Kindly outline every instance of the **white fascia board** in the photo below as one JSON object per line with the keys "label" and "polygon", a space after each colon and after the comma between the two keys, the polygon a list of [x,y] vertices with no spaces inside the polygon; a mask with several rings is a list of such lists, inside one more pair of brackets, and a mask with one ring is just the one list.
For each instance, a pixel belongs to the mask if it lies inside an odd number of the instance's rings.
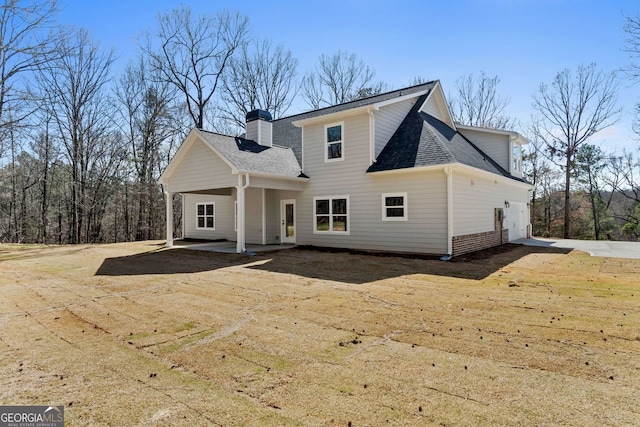
{"label": "white fascia board", "polygon": [[248,174],[254,177],[259,177],[279,179],[290,181],[301,182],[307,182],[311,179],[304,177],[294,177],[283,175],[273,174],[261,172],[257,172],[249,170],[237,170],[232,172],[232,174]]}
{"label": "white fascia board", "polygon": [[398,169],[389,170],[381,171],[368,172],[366,173],[372,176],[381,175],[406,174],[416,173],[440,170],[446,167],[451,167],[457,165],[457,163],[450,163],[446,164],[427,166],[413,167]]}
{"label": "white fascia board", "polygon": [[457,128],[463,130],[475,131],[487,133],[491,133],[501,135],[505,135],[510,137],[510,141],[515,142],[521,145],[527,144],[529,143],[528,139],[516,131],[512,131],[497,129],[488,128],[457,124]]}
{"label": "white fascia board", "polygon": [[178,166],[186,155],[191,147],[198,138],[208,147],[231,168],[233,174],[238,173],[238,169],[207,140],[197,128],[193,128],[189,133],[167,166],[158,179],[158,183],[165,184],[173,174]]}
{"label": "white fascia board", "polygon": [[239,170],[238,169],[232,162],[221,153],[219,151],[216,147],[212,145],[202,133],[197,129],[195,129],[203,142],[221,159],[231,168],[232,172],[232,174],[237,174]]}
{"label": "white fascia board", "polygon": [[186,137],[172,158],[167,166],[158,179],[158,183],[165,184],[166,182],[174,172],[178,165],[184,157],[195,140],[197,133],[197,129],[193,128]]}
{"label": "white fascia board", "polygon": [[321,122],[332,121],[339,121],[339,119],[367,112],[371,107],[371,105],[367,105],[365,106],[357,107],[340,111],[298,120],[293,121],[292,124],[297,127],[301,127],[305,125],[308,125]]}
{"label": "white fascia board", "polygon": [[497,181],[527,188],[528,189],[534,189],[531,184],[500,175],[480,169],[459,163],[449,163],[446,164],[398,169],[385,171],[369,172],[367,173],[373,176],[378,175],[407,174],[424,172],[429,171],[443,170],[448,167],[454,170],[461,170],[471,174],[489,179],[493,179]]}
{"label": "white fascia board", "polygon": [[526,182],[521,181],[500,175],[480,169],[466,165],[461,164],[457,164],[455,168],[470,173],[473,175],[480,176],[489,179],[493,179],[499,182],[505,183],[522,187],[529,189],[534,189],[533,185]]}
{"label": "white fascia board", "polygon": [[363,113],[367,113],[372,110],[377,110],[382,107],[414,98],[427,94],[431,90],[427,89],[426,90],[415,92],[409,94],[396,97],[383,101],[375,103],[331,113],[298,120],[292,122],[293,126],[300,127],[315,123],[329,121],[337,121],[341,118],[347,117]]}
{"label": "white fascia board", "polygon": [[426,89],[426,90],[415,92],[386,100],[371,105],[376,110],[382,107],[407,100],[409,99],[416,98],[428,93],[432,89]]}
{"label": "white fascia board", "polygon": [[441,95],[444,105],[443,107],[449,123],[453,130],[457,130],[457,126],[449,109],[443,89],[439,80],[437,80],[435,85],[423,103],[420,107],[418,111],[423,111],[424,106],[428,103],[436,91]]}

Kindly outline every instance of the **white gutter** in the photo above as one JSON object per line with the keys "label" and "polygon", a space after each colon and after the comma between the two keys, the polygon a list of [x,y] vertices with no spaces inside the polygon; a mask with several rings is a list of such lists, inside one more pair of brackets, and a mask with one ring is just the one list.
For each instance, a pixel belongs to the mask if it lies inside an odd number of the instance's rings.
{"label": "white gutter", "polygon": [[[250,181],[249,173],[238,173],[238,184],[236,187],[237,191],[238,211],[237,243],[236,252],[238,253],[242,253],[246,252],[245,231],[245,189],[249,187]],[[243,186],[243,176],[247,177]]]}

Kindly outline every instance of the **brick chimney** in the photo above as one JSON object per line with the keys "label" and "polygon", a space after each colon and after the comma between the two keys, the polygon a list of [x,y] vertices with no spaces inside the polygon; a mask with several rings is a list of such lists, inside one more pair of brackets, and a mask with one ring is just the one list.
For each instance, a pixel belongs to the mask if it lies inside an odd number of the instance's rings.
{"label": "brick chimney", "polygon": [[263,146],[272,147],[272,126],[271,122],[272,118],[271,114],[267,111],[258,109],[247,113],[246,118],[246,139],[254,141]]}

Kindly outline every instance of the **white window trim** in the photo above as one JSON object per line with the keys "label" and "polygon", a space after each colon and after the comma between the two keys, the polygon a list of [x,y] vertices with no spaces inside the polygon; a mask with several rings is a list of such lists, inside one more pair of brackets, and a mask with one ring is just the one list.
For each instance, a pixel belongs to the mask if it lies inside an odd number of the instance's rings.
{"label": "white window trim", "polygon": [[[382,216],[383,221],[408,221],[408,198],[406,192],[400,192],[398,193],[383,193],[381,198]],[[404,217],[388,217],[387,214],[386,198],[388,197],[403,197],[403,205],[398,207],[402,207],[404,210]]]}
{"label": "white window trim", "polygon": [[[312,224],[313,230],[313,234],[322,234],[345,235],[350,235],[351,228],[350,213],[350,200],[348,195],[343,195],[339,196],[323,196],[313,197],[313,210],[312,208],[313,216]],[[347,209],[346,217],[347,225],[347,231],[333,231],[333,222],[332,201],[336,199],[346,199]],[[316,229],[317,224],[316,201],[318,200],[329,200],[329,230],[325,231],[320,231]],[[326,214],[322,214],[323,216]]]}
{"label": "white window trim", "polygon": [[[324,159],[325,163],[327,163],[343,161],[345,157],[345,132],[344,121],[325,125],[323,138],[324,144],[323,151],[324,149]],[[327,132],[328,128],[334,127],[336,126],[341,126],[341,138],[340,142],[341,146],[341,157],[337,158],[329,159],[328,155],[329,151],[329,144]],[[330,144],[334,144],[338,142],[336,141]]]}
{"label": "white window trim", "polygon": [[[216,213],[215,202],[199,202],[201,203],[196,203],[196,229],[198,230],[202,230],[215,231],[216,219]],[[198,206],[199,206],[204,204],[205,208],[205,215],[203,215],[205,219],[205,226],[203,227],[199,227],[198,224],[198,217],[202,216],[198,214]],[[206,218],[210,216],[214,217],[213,218],[213,227],[206,227]],[[212,205],[213,207],[213,215],[206,215],[206,205]]]}

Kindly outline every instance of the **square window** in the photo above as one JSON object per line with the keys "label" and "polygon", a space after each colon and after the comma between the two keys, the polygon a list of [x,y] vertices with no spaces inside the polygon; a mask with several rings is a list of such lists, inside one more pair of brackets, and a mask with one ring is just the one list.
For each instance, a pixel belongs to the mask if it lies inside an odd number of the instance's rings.
{"label": "square window", "polygon": [[314,233],[349,234],[349,203],[348,196],[336,197],[314,198],[314,209],[315,224]]}
{"label": "square window", "polygon": [[215,230],[215,203],[199,203],[196,207],[196,229],[206,229]]}
{"label": "square window", "polygon": [[407,221],[407,193],[394,193],[392,194],[382,194],[382,221]]}
{"label": "square window", "polygon": [[323,199],[321,200],[316,200],[316,214],[329,214],[329,208],[330,204],[328,199]]}
{"label": "square window", "polygon": [[331,142],[342,141],[342,129],[341,125],[336,125],[327,128],[327,142]]}

